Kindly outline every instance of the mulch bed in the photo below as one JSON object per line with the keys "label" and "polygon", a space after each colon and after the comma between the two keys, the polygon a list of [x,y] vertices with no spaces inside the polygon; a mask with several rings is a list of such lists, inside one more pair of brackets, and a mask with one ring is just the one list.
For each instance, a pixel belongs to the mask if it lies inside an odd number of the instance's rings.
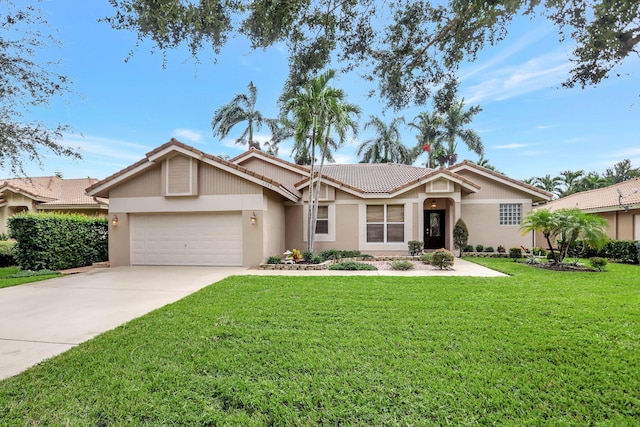
{"label": "mulch bed", "polygon": [[529,263],[529,265],[533,267],[556,271],[582,272],[597,272],[597,270],[583,265],[575,265],[562,263],[548,262],[542,263]]}

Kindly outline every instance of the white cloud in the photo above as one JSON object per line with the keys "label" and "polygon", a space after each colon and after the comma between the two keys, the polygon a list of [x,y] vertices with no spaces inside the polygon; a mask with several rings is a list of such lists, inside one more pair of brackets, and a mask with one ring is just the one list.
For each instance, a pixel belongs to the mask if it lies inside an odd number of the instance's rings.
{"label": "white cloud", "polygon": [[184,128],[179,128],[174,130],[172,136],[183,140],[187,140],[193,143],[201,143],[203,139],[202,133],[198,131],[193,130]]}
{"label": "white cloud", "polygon": [[148,152],[153,148],[140,144],[121,140],[89,135],[85,136],[68,134],[63,137],[62,145],[79,148],[83,157],[90,155],[98,157],[107,160],[134,162],[140,160]]}
{"label": "white cloud", "polygon": [[530,60],[520,64],[507,66],[490,70],[482,74],[494,76],[489,79],[468,87],[465,91],[465,100],[470,104],[488,100],[504,100],[531,92],[556,86],[565,79],[571,67],[565,52],[558,50]]}
{"label": "white cloud", "polygon": [[510,144],[494,146],[495,149],[513,149],[522,148],[527,146],[527,144],[511,143],[513,144]]}
{"label": "white cloud", "polygon": [[496,68],[500,64],[505,62],[510,58],[525,50],[530,46],[533,45],[553,31],[553,27],[549,26],[544,30],[537,29],[529,32],[518,39],[513,43],[509,44],[496,55],[489,60],[483,63],[474,64],[469,70],[460,77],[460,81],[464,81],[479,73],[488,69]]}

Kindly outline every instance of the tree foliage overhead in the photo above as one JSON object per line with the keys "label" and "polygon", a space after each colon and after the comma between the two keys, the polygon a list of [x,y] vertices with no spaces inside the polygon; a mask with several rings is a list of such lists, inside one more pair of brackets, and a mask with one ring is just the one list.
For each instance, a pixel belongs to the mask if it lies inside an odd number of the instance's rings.
{"label": "tree foliage overhead", "polygon": [[35,109],[48,105],[53,98],[71,94],[70,83],[67,77],[55,72],[56,62],[40,62],[38,56],[56,44],[56,40],[50,35],[45,34],[34,28],[46,28],[47,24],[42,18],[38,9],[32,6],[16,7],[11,1],[4,1],[0,6],[0,167],[7,167],[15,174],[24,175],[23,163],[25,159],[40,163],[44,148],[58,155],[80,158],[78,152],[57,142],[61,139],[68,126],[61,124],[50,126],[40,121],[25,118],[34,114]]}
{"label": "tree foliage overhead", "polygon": [[343,70],[350,70],[366,64],[366,78],[377,81],[379,96],[396,109],[401,109],[411,104],[424,105],[438,88],[438,101],[446,105],[455,93],[457,69],[463,61],[474,60],[478,52],[487,45],[493,45],[505,38],[512,20],[521,15],[545,17],[557,25],[561,40],[570,39],[575,43],[572,59],[574,65],[565,87],[596,85],[632,53],[637,53],[640,40],[640,2],[636,0],[518,0],[492,1],[450,0],[446,3],[427,0],[392,0],[385,2],[370,0],[276,0],[272,1],[256,0],[109,0],[116,13],[104,19],[114,28],[137,32],[139,42],[149,39],[159,50],[164,51],[186,44],[195,58],[203,48],[210,46],[217,54],[231,36],[242,35],[250,41],[253,48],[265,48],[280,42],[285,43],[290,53],[290,69],[289,84],[294,88],[331,64],[332,60],[339,62]]}

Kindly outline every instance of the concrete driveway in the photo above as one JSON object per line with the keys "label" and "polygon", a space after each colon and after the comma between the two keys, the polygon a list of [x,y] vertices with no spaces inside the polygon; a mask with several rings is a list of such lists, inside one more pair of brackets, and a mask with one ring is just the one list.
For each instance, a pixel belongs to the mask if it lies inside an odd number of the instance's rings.
{"label": "concrete driveway", "polygon": [[176,301],[210,284],[235,274],[244,274],[246,267],[120,267],[114,268],[96,269],[86,273],[67,276],[46,281],[0,289],[0,379],[10,377],[46,359],[59,354],[99,334],[165,305]]}

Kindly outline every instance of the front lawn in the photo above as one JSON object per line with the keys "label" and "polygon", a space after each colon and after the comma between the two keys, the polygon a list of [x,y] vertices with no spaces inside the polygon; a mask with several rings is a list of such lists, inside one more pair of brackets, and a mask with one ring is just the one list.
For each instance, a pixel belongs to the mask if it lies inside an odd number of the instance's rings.
{"label": "front lawn", "polygon": [[60,276],[60,273],[54,272],[43,272],[45,273],[23,271],[18,267],[7,267],[3,268],[0,268],[0,288],[2,288],[34,282]]}
{"label": "front lawn", "polygon": [[229,278],[180,301],[102,335],[24,373],[0,383],[0,425],[333,425],[636,425],[640,416],[640,266],[609,265],[604,273],[571,273],[540,270],[505,259],[485,259],[477,261],[513,275],[496,278],[427,277],[290,277],[241,276]]}

